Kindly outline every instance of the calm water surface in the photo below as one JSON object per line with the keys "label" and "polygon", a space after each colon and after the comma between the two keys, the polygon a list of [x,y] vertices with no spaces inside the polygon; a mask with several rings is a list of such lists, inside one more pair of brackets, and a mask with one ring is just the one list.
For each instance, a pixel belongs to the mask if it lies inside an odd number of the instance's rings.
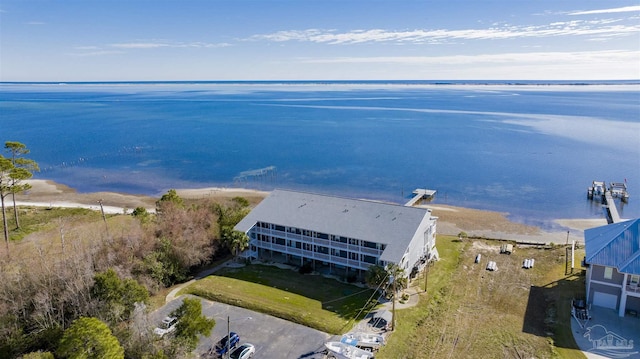
{"label": "calm water surface", "polygon": [[[408,83],[216,83],[0,84],[0,139],[24,142],[32,150],[30,155],[43,169],[35,177],[55,180],[84,192],[109,191],[157,195],[169,189],[214,186],[240,186],[259,189],[283,188],[385,200],[403,203],[414,188],[427,188],[439,191],[434,202],[507,212],[517,221],[549,227],[552,218],[601,218],[601,207],[586,200],[586,187],[594,180],[627,182],[631,193],[630,202],[622,207],[622,217],[640,217],[640,85],[575,86],[441,85]],[[265,176],[253,176],[251,171],[272,167]]]}

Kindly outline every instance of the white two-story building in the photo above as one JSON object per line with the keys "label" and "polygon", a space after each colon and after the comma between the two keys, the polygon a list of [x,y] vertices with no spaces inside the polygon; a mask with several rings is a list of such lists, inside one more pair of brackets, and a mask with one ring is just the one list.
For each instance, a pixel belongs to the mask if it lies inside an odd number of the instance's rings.
{"label": "white two-story building", "polygon": [[250,239],[250,248],[242,253],[243,257],[283,262],[301,266],[309,263],[315,268],[323,267],[332,272],[363,277],[364,272],[373,265],[395,264],[404,269],[407,275],[422,268],[427,261],[438,258],[435,240],[437,218],[432,216],[430,210],[387,203],[283,190],[275,190],[249,213],[234,229],[247,233]]}

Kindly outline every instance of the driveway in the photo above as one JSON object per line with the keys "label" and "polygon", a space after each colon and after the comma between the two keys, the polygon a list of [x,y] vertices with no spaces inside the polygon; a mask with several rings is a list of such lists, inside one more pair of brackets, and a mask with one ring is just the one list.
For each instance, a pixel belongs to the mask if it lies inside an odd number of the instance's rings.
{"label": "driveway", "polygon": [[[319,359],[324,357],[321,353],[324,349],[324,344],[331,337],[329,334],[271,316],[241,308],[201,299],[203,315],[215,319],[216,324],[210,336],[201,338],[196,351],[198,355],[205,353],[223,337],[227,335],[227,318],[229,318],[229,329],[240,336],[240,344],[248,342],[256,346],[256,358],[274,359],[291,358]],[[162,318],[181,305],[182,301],[182,296],[169,302],[155,312],[152,317],[153,323],[159,323]]]}
{"label": "driveway", "polygon": [[[620,358],[630,358],[640,359],[640,318],[631,316],[619,317],[617,311],[600,307],[594,306],[589,310],[591,318],[582,329],[574,318],[571,319],[572,332],[577,345],[589,359]],[[598,341],[604,338],[610,339],[601,344]],[[602,344],[606,346],[598,348]]]}

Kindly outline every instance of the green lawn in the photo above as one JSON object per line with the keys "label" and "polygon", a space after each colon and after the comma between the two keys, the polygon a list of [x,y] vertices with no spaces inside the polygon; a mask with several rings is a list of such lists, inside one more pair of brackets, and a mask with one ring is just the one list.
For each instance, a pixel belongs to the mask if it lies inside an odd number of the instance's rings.
{"label": "green lawn", "polygon": [[278,268],[273,266],[253,264],[242,268],[226,268],[183,289],[179,294],[191,294],[212,300],[246,308],[272,315],[332,334],[340,334],[349,330],[357,316],[363,317],[368,311],[361,311],[373,294],[372,290],[344,283],[317,275],[302,275],[292,270]]}

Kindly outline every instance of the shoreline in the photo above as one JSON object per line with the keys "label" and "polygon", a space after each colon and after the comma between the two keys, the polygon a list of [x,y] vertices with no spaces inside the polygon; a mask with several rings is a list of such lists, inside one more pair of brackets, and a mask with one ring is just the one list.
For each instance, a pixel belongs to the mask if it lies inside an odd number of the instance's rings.
{"label": "shoreline", "polygon": [[[549,243],[564,244],[569,241],[584,242],[583,233],[585,229],[608,224],[605,219],[554,219],[553,223],[564,229],[555,231],[544,230],[539,227],[510,221],[505,213],[439,204],[425,204],[417,207],[430,209],[433,215],[438,217],[437,233],[455,236],[464,231],[468,236],[536,243]],[[129,213],[137,207],[144,207],[151,212],[155,212],[155,203],[158,198],[144,195],[137,195],[109,192],[79,193],[74,189],[50,180],[38,179],[25,181],[33,186],[26,194],[16,195],[16,203],[20,206],[83,208],[99,210],[101,200],[105,214]],[[238,196],[248,197],[257,203],[271,192],[244,188],[206,187],[205,188],[175,189],[179,196],[188,199],[228,199]],[[9,206],[13,203],[9,198],[5,203]]]}

